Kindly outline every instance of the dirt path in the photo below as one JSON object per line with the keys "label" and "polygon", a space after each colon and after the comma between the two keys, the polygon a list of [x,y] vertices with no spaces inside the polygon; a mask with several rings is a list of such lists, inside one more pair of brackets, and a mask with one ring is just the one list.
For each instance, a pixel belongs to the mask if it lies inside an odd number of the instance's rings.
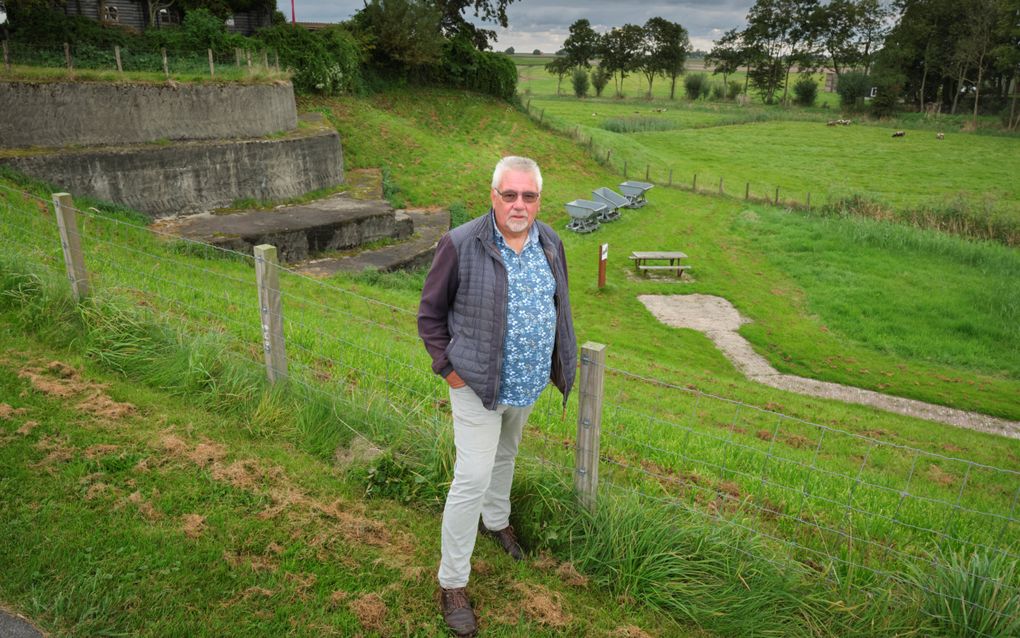
{"label": "dirt path", "polygon": [[1020,439],[1020,422],[1006,420],[977,413],[960,410],[848,386],[780,373],[769,362],[754,351],[750,343],[736,332],[741,325],[749,322],[725,299],[711,295],[691,294],[687,295],[642,295],[638,298],[658,320],[670,326],[697,330],[706,334],[732,363],[751,380],[773,387],[806,395],[865,405],[918,418]]}

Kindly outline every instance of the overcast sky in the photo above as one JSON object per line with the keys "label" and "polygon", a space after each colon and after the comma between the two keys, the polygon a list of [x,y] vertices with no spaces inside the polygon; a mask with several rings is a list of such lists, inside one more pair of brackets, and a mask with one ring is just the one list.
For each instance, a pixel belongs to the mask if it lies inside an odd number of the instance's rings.
{"label": "overcast sky", "polygon": [[[651,17],[660,16],[674,22],[678,22],[688,30],[693,48],[707,50],[712,47],[712,42],[728,29],[745,26],[745,17],[749,8],[753,5],[753,0],[658,0],[650,2],[639,2],[587,0],[518,0],[508,7],[509,29],[497,29],[498,39],[494,46],[497,51],[512,46],[519,52],[532,52],[535,48],[547,53],[560,49],[568,34],[569,25],[581,18],[588,19],[596,31],[603,33],[614,27],[629,23],[642,25]],[[337,22],[346,20],[363,6],[363,0],[294,0],[297,20],[312,22]],[[290,0],[277,0],[279,9],[290,19]]]}

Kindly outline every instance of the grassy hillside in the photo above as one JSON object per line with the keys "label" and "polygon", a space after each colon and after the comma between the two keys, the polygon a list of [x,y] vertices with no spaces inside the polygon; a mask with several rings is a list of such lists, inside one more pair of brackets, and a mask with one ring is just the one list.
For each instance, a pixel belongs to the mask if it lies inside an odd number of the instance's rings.
{"label": "grassy hillside", "polygon": [[[1017,253],[1000,245],[978,243],[902,226],[857,219],[831,219],[660,187],[650,192],[650,205],[586,237],[564,233],[579,338],[607,343],[609,353],[602,455],[606,485],[596,518],[572,510],[551,485],[570,482],[577,405],[562,413],[553,391],[543,397],[526,438],[522,492],[515,493],[516,521],[528,541],[570,561],[606,590],[731,635],[921,635],[933,631],[935,611],[920,612],[922,599],[943,600],[902,580],[939,552],[997,549],[1007,556],[1020,554],[1020,531],[1013,516],[1020,442],[772,389],[745,380],[702,333],[662,326],[636,299],[637,295],[698,292],[726,297],[751,321],[741,332],[780,370],[1018,419]],[[80,200],[86,256],[98,296],[81,310],[67,303],[61,257],[44,189],[14,177],[0,183],[0,222],[10,257],[0,261],[5,321],[81,348],[93,361],[240,419],[254,439],[280,437],[302,453],[326,463],[359,432],[394,452],[371,466],[363,482],[372,493],[426,504],[434,516],[451,464],[445,398],[415,334],[414,315],[423,275],[344,275],[323,283],[282,273],[293,396],[279,397],[256,383],[261,348],[251,260],[153,236],[131,212]],[[510,105],[457,92],[417,90],[353,99],[303,101],[300,107],[324,111],[342,134],[348,168],[383,166],[391,198],[410,205],[457,205],[475,215],[486,211],[491,167],[504,153],[531,154],[544,167],[543,218],[561,229],[566,220],[563,203],[622,180],[566,135],[551,134]],[[631,250],[683,249],[695,267],[692,283],[637,278],[626,256]],[[609,287],[595,289],[597,247],[609,242]]]}
{"label": "grassy hillside", "polygon": [[[278,433],[254,437],[246,422],[200,409],[177,397],[115,377],[64,349],[53,349],[17,333],[0,322],[0,498],[5,528],[0,540],[0,603],[24,614],[53,636],[354,636],[446,636],[434,592],[439,545],[438,513],[381,499],[365,499],[361,482],[349,478],[365,468],[365,458],[354,455],[328,460],[297,451]],[[479,541],[472,590],[488,636],[701,636],[633,604],[620,605],[568,565],[545,554],[524,565],[514,564],[491,543]]]}

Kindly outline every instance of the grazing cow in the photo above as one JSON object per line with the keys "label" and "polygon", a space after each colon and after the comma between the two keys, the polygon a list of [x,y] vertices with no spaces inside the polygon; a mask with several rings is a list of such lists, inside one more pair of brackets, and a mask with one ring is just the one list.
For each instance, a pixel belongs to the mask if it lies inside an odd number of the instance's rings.
{"label": "grazing cow", "polygon": [[892,137],[896,138],[897,137],[905,137],[905,132],[903,131],[897,131],[892,134]]}
{"label": "grazing cow", "polygon": [[944,133],[942,132],[937,132],[936,137],[937,140],[943,140],[944,138]]}

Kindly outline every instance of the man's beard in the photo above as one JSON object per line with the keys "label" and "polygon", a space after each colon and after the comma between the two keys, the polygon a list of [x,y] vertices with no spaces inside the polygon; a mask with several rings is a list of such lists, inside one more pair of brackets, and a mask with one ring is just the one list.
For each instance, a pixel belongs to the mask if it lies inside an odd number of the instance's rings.
{"label": "man's beard", "polygon": [[528,228],[529,224],[529,220],[527,219],[520,220],[508,219],[507,222],[507,226],[510,231],[516,233],[522,232]]}

